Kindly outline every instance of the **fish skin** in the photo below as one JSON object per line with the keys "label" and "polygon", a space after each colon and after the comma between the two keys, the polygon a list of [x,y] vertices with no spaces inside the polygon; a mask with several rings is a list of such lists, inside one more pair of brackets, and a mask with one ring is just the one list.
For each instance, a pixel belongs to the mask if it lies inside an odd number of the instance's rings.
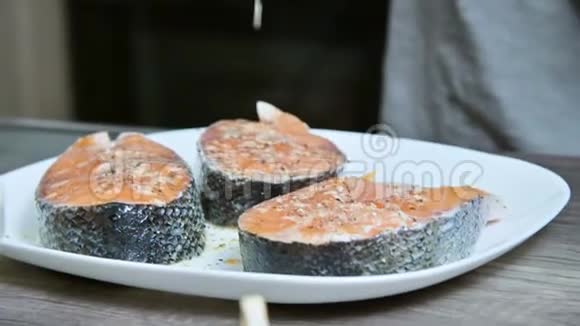
{"label": "fish skin", "polygon": [[[205,156],[201,148],[201,144],[198,144],[198,165],[195,170],[199,172],[196,178],[199,182],[201,202],[205,217],[207,221],[217,225],[228,226],[235,226],[240,215],[250,208],[261,202],[337,176],[342,171],[344,164],[338,165],[336,169],[327,171],[313,177],[307,177],[292,179],[286,182],[274,183],[270,183],[232,175],[225,173],[214,166],[210,162]],[[249,195],[245,195],[245,189],[250,189]],[[270,194],[265,193],[264,189],[270,189]]]}
{"label": "fish skin", "polygon": [[331,242],[318,245],[293,242],[288,243],[273,241],[239,229],[239,237],[242,262],[244,271],[253,272],[321,276],[348,276],[375,275],[408,272],[438,266],[468,257],[472,253],[486,221],[484,197],[479,196],[462,204],[458,209],[445,213],[426,222],[409,228],[405,227],[384,232],[372,238],[345,242]]}
{"label": "fish skin", "polygon": [[200,254],[205,246],[205,225],[198,192],[193,180],[180,197],[163,206],[139,204],[110,203],[92,206],[73,207],[60,205],[56,206],[37,196],[35,200],[40,224],[39,232],[41,244],[48,248],[92,256],[156,264],[168,264],[191,258]]}

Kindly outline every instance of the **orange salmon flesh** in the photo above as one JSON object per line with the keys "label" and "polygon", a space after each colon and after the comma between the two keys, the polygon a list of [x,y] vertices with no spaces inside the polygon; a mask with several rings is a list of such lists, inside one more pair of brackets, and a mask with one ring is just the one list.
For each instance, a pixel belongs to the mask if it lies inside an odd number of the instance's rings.
{"label": "orange salmon flesh", "polygon": [[344,163],[345,157],[333,143],[326,139],[310,133],[308,126],[293,115],[273,109],[265,114],[259,110],[260,122],[239,119],[235,120],[222,120],[208,127],[201,137],[200,143],[203,154],[214,166],[223,171],[242,176],[279,175],[287,177],[306,176],[311,176],[335,169]]}
{"label": "orange salmon flesh", "polygon": [[408,227],[425,222],[447,212],[457,209],[463,204],[479,197],[487,196],[486,192],[470,187],[421,188],[412,186],[375,183],[364,178],[334,178],[261,203],[242,214],[238,222],[240,230],[279,242],[296,242],[318,244],[334,241],[345,241],[372,238],[387,230],[403,227]]}
{"label": "orange salmon flesh", "polygon": [[137,133],[122,133],[114,143],[104,131],[82,137],[64,152],[48,170],[42,178],[37,191],[37,197],[56,205],[79,206],[89,206],[114,202],[137,204],[145,204],[164,205],[178,198],[193,180],[186,165],[178,155],[171,150]]}

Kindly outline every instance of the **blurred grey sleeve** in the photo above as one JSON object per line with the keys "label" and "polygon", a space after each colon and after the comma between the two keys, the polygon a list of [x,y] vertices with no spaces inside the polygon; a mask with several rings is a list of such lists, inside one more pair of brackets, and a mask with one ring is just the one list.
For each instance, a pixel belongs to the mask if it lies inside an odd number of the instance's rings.
{"label": "blurred grey sleeve", "polygon": [[392,0],[388,45],[384,68],[384,78],[381,119],[389,124],[402,136],[442,142],[486,150],[515,150],[561,154],[580,154],[580,21],[577,1],[571,0],[442,0],[434,1],[412,0]]}

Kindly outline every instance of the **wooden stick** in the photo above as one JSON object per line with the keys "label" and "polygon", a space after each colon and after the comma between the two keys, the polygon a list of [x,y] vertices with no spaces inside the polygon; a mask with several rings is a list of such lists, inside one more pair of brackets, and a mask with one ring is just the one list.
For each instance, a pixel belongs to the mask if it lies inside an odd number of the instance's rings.
{"label": "wooden stick", "polygon": [[244,296],[240,299],[240,312],[241,316],[240,325],[243,326],[270,326],[268,315],[266,303],[263,297],[258,295],[248,295]]}

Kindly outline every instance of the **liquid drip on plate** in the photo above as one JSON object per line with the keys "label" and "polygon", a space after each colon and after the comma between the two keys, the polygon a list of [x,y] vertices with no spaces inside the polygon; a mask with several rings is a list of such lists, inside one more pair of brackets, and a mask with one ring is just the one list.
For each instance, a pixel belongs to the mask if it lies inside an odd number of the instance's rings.
{"label": "liquid drip on plate", "polygon": [[259,30],[261,29],[262,21],[262,14],[263,8],[262,1],[260,0],[254,0],[253,22],[253,26],[254,30]]}
{"label": "liquid drip on plate", "polygon": [[184,260],[173,265],[176,266],[195,268],[206,270],[242,271],[241,259],[239,250],[237,228],[229,227],[216,226],[208,223],[206,228],[207,236],[207,241],[205,251],[199,256],[189,260]]}

